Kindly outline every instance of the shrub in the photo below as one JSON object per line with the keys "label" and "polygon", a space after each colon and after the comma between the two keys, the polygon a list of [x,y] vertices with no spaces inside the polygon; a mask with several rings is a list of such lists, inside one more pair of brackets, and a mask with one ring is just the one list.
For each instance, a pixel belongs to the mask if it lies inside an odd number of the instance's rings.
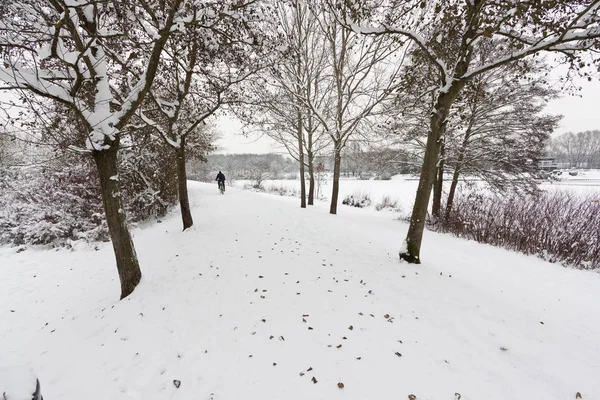
{"label": "shrub", "polygon": [[[253,183],[247,183],[242,186],[243,191],[244,190],[272,194],[287,197],[294,197],[301,198],[301,192],[299,188],[287,186],[282,184],[276,185],[273,184],[269,185],[262,185],[258,187]],[[317,196],[315,192],[314,199],[324,200],[327,198],[323,196]],[[308,197],[308,184],[306,188],[307,192]]]}
{"label": "shrub", "polygon": [[521,252],[525,254],[534,254],[552,262],[557,262],[583,269],[600,269],[600,194],[583,197],[565,192],[546,192],[533,196],[520,196],[514,193],[502,199],[488,194],[473,191],[456,197],[453,209],[446,219],[440,221],[440,230],[453,233],[459,236]]}
{"label": "shrub", "polygon": [[271,185],[264,187],[264,191],[268,193],[275,194],[282,196],[296,197],[300,198],[301,194],[299,189],[298,188],[294,188],[283,185],[279,184],[281,185]]}
{"label": "shrub", "polygon": [[382,197],[381,202],[380,202],[375,205],[375,210],[380,211],[386,209],[390,209],[394,211],[400,212],[401,210],[401,206],[399,205],[399,201],[396,199],[392,199],[391,196],[386,196]]}
{"label": "shrub", "polygon": [[[24,245],[22,244],[65,246],[76,240],[95,241],[105,241],[109,239],[104,213],[96,168],[91,157],[66,155],[57,163],[41,166],[3,170],[0,176],[0,244]],[[158,149],[147,145],[130,147],[120,152],[119,175],[128,221],[137,222],[164,215],[177,200],[177,190],[173,159],[168,153],[158,155]]]}
{"label": "shrub", "polygon": [[360,208],[368,207],[371,203],[370,195],[363,191],[355,191],[352,195],[348,195],[343,199],[342,204]]}
{"label": "shrub", "polygon": [[90,241],[108,240],[108,231],[105,221],[97,177],[89,164],[83,163],[74,167],[51,170],[47,168],[29,168],[2,175],[0,186],[0,243],[17,245],[28,244],[49,244],[62,245],[74,240],[84,239]]}
{"label": "shrub", "polygon": [[251,183],[245,183],[242,187],[243,190],[245,190],[257,192],[265,192],[264,187],[257,187],[255,184]]}
{"label": "shrub", "polygon": [[178,200],[176,159],[173,151],[160,143],[140,135],[135,138],[135,145],[121,149],[119,155],[119,175],[128,221],[133,222],[140,222],[151,218],[164,216],[168,211]]}

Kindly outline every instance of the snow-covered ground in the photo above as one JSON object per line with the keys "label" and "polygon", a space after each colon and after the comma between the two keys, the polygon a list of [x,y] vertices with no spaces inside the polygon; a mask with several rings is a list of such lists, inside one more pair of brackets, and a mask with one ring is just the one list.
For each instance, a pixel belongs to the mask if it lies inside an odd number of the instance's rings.
{"label": "snow-covered ground", "polygon": [[579,170],[577,176],[570,176],[565,171],[562,175],[558,176],[558,180],[543,184],[542,187],[547,190],[555,190],[568,191],[583,195],[600,194],[600,170]]}
{"label": "snow-covered ground", "polygon": [[[341,202],[347,195],[355,195],[361,193],[365,193],[369,195],[373,205],[381,201],[384,196],[389,196],[393,200],[397,200],[405,211],[409,211],[413,204],[418,182],[417,178],[398,175],[387,181],[379,180],[360,180],[353,178],[341,178],[340,185],[339,199],[341,208]],[[299,180],[267,180],[263,182],[263,187],[268,189],[272,187],[284,187],[299,190]],[[329,178],[320,184],[320,194],[326,198],[331,198],[332,184]],[[238,180],[234,182],[234,187],[241,188],[253,183],[247,180]]]}
{"label": "snow-covered ground", "polygon": [[[387,196],[400,205],[402,213],[409,214],[412,208],[418,184],[418,176],[398,175],[389,180],[361,180],[354,178],[341,178],[339,195],[340,203],[346,196],[361,193],[369,195],[373,206],[382,201],[383,197]],[[539,185],[543,190],[554,191],[568,191],[585,196],[595,193],[600,195],[600,170],[594,170],[586,171],[582,170],[575,176],[571,176],[565,171],[559,180],[548,181]],[[299,190],[299,180],[265,180],[262,186],[268,189],[282,187]],[[321,194],[326,198],[330,198],[332,187],[329,177],[321,186]],[[234,187],[241,188],[253,183],[247,180],[238,180],[234,182]],[[474,185],[484,186],[483,181],[471,181]],[[445,190],[449,190],[449,178],[445,183]]]}
{"label": "snow-covered ground", "polygon": [[221,197],[215,185],[189,183],[196,226],[183,233],[176,211],[159,224],[136,230],[134,238],[144,275],[141,285],[126,300],[118,302],[119,286],[110,244],[102,244],[99,250],[55,251],[30,248],[18,253],[15,248],[0,248],[0,365],[25,365],[37,372],[45,399],[286,399],[407,399],[411,393],[419,400],[452,400],[460,392],[461,400],[574,399],[578,391],[585,400],[600,400],[600,274],[568,269],[527,256],[431,232],[425,232],[422,266],[400,263],[396,255],[407,226],[386,213],[346,208],[337,216],[328,215],[326,202],[305,210],[298,208],[297,199],[230,189]]}

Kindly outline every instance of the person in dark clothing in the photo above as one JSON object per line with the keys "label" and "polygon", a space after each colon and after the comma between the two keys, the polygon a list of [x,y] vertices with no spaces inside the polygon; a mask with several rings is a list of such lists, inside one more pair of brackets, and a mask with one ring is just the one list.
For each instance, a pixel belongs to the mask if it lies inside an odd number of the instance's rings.
{"label": "person in dark clothing", "polygon": [[217,173],[216,181],[218,181],[218,185],[219,189],[225,189],[225,181],[226,179],[224,174],[220,171],[219,171],[218,175]]}

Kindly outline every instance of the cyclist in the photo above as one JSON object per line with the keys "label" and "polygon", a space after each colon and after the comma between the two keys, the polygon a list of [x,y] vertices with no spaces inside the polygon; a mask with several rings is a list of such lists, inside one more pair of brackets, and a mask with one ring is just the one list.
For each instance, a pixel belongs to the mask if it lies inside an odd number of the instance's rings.
{"label": "cyclist", "polygon": [[220,190],[224,190],[225,188],[225,181],[226,179],[224,174],[220,171],[219,172],[217,175],[215,180],[218,181],[218,186]]}

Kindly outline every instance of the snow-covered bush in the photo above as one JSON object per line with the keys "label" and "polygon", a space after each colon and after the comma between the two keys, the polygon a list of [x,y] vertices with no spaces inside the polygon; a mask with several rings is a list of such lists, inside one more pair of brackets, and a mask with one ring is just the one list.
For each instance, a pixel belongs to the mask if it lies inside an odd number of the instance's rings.
{"label": "snow-covered bush", "polygon": [[138,135],[132,138],[132,146],[122,148],[119,152],[121,189],[123,194],[128,220],[133,223],[165,215],[168,209],[178,201],[176,161],[174,154],[161,143],[154,140],[147,135]]}
{"label": "snow-covered bush", "polygon": [[264,187],[256,188],[254,184],[249,183],[245,183],[242,187],[243,190],[245,190],[257,192],[264,192]]}
{"label": "snow-covered bush", "polygon": [[456,197],[453,208],[448,218],[439,222],[441,231],[450,232],[459,236],[521,252],[527,254],[534,254],[550,261],[585,269],[600,269],[600,193],[587,196],[576,195],[568,192],[547,192],[534,196],[521,196],[514,194],[501,198],[477,191],[472,191]]}
{"label": "snow-covered bush", "polygon": [[[299,187],[291,187],[287,185],[283,184],[275,185],[277,184],[264,185],[264,184],[259,187],[252,183],[247,183],[242,186],[242,189],[255,192],[265,193],[277,195],[285,197],[292,197],[301,198],[301,192]],[[315,189],[314,200],[326,200],[326,197],[322,195],[317,195]],[[306,189],[308,197],[308,183]]]}
{"label": "snow-covered bush", "polygon": [[89,163],[83,163],[78,165],[53,169],[40,167],[8,171],[0,177],[0,243],[21,244],[65,244],[72,240],[86,239],[90,241],[107,240],[108,233],[104,218],[102,203],[96,174]]}
{"label": "snow-covered bush", "polygon": [[386,209],[390,209],[394,211],[400,212],[401,211],[401,207],[399,204],[398,199],[394,199],[390,196],[387,195],[382,197],[381,201],[379,203],[375,204],[375,208],[378,212],[379,211]]}
{"label": "snow-covered bush", "polygon": [[357,191],[352,194],[347,196],[343,199],[342,204],[360,208],[369,207],[371,204],[370,194],[366,192],[362,191]]}
{"label": "snow-covered bush", "polygon": [[300,197],[300,188],[295,188],[280,184],[281,185],[265,185],[264,190],[265,192],[282,196],[291,197]]}
{"label": "snow-covered bush", "polygon": [[[96,168],[91,157],[69,155],[62,158],[60,162],[52,162],[44,166],[4,169],[0,171],[0,244],[49,244],[55,246],[69,245],[74,240],[97,241],[109,240]],[[173,169],[174,165],[167,152],[162,152],[148,144],[144,146],[132,146],[120,152],[120,173],[119,177],[125,201],[125,211],[130,222],[137,222],[164,215],[177,200],[176,175]]]}

